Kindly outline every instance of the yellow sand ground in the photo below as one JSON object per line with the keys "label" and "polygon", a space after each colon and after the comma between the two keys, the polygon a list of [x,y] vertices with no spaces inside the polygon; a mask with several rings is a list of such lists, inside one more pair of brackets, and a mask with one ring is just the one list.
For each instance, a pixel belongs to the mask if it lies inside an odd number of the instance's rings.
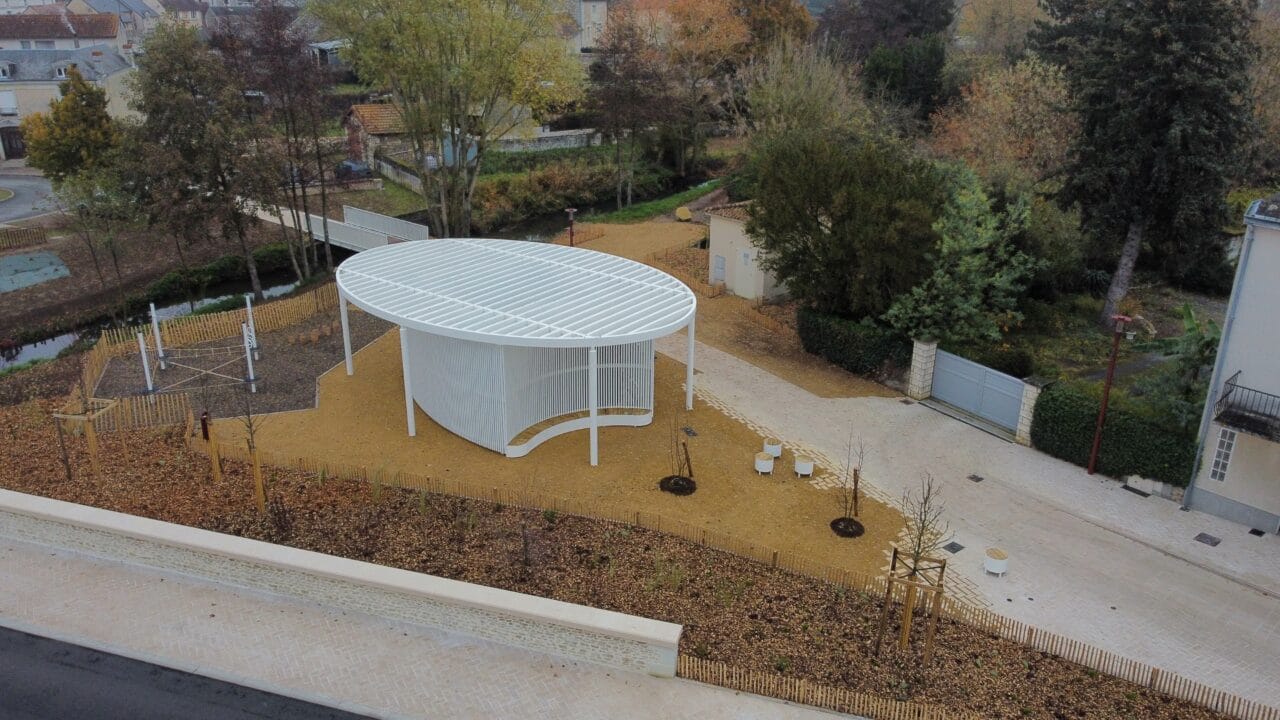
{"label": "yellow sand ground", "polygon": [[[657,362],[655,421],[645,428],[605,428],[600,431],[600,465],[592,468],[588,461],[588,432],[575,432],[548,441],[524,458],[510,459],[450,434],[417,410],[418,438],[407,437],[398,335],[390,332],[355,356],[355,375],[349,378],[340,366],[320,379],[320,408],[267,416],[258,440],[264,450],[289,456],[358,464],[371,470],[400,471],[440,478],[458,478],[504,488],[534,490],[548,495],[600,502],[655,513],[732,534],[742,540],[800,553],[827,564],[873,574],[880,573],[885,551],[904,525],[896,510],[864,497],[861,516],[868,534],[855,540],[837,538],[828,523],[839,514],[835,493],[818,489],[791,474],[792,454],[785,452],[773,476],[758,477],[752,467],[752,455],[761,449],[762,439],[753,430],[699,401],[691,414],[683,411],[683,365],[660,355]],[[690,426],[698,435],[688,438],[698,489],[693,496],[677,497],[657,490],[658,480],[671,472],[668,454],[673,420],[679,427]],[[216,427],[222,442],[240,442],[241,424],[232,419],[219,421]]]}

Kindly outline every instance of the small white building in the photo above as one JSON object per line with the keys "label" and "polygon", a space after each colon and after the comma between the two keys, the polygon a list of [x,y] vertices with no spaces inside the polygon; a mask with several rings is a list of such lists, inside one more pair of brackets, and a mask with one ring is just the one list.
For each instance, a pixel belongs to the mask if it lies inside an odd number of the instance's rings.
{"label": "small white building", "polygon": [[708,275],[711,285],[723,284],[728,292],[755,301],[767,301],[785,294],[785,287],[779,284],[774,276],[759,265],[760,252],[746,232],[746,224],[749,218],[749,201],[713,207],[707,210],[710,220],[709,253],[709,270]]}
{"label": "small white building", "polygon": [[1280,195],[1253,204],[1245,216],[1246,230],[1202,421],[1197,469],[1185,500],[1190,507],[1273,533],[1280,532],[1280,340],[1277,336],[1276,308],[1280,305]]}

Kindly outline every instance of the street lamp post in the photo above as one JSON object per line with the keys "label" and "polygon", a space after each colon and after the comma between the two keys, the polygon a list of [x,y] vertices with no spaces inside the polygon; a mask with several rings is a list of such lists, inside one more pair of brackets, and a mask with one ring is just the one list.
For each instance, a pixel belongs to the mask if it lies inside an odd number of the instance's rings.
{"label": "street lamp post", "polygon": [[1109,397],[1113,382],[1121,338],[1124,334],[1132,337],[1133,332],[1125,333],[1125,327],[1126,323],[1132,322],[1132,318],[1122,315],[1115,315],[1111,317],[1115,324],[1113,335],[1113,344],[1106,376],[1099,414],[1097,420],[1087,471],[1089,475],[1095,474],[1108,407]]}

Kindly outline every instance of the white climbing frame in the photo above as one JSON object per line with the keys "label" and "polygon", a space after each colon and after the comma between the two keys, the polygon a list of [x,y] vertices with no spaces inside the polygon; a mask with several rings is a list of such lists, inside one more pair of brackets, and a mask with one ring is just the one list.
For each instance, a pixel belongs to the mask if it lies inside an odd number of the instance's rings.
{"label": "white climbing frame", "polygon": [[138,332],[137,337],[147,390],[148,395],[154,393],[154,386],[147,354],[147,349],[144,337],[142,332]]}
{"label": "white climbing frame", "polygon": [[664,272],[628,259],[578,248],[508,240],[442,239],[425,242],[397,244],[362,252],[343,263],[337,273],[347,373],[354,373],[347,303],[400,326],[408,427],[414,434],[413,407],[415,403],[442,426],[476,443],[512,457],[522,456],[547,439],[576,430],[589,429],[591,464],[598,464],[600,426],[643,426],[653,419],[654,340],[688,328],[685,406],[691,409],[693,400],[696,298],[687,286]]}
{"label": "white climbing frame", "polygon": [[160,327],[156,310],[154,303],[150,303],[150,317],[158,361],[158,369],[162,371],[167,369],[165,353],[162,343]]}

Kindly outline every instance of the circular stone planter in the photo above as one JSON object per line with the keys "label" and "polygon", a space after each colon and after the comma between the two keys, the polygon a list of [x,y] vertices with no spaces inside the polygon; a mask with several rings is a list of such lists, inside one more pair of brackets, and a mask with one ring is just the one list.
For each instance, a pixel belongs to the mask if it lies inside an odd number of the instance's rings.
{"label": "circular stone planter", "polygon": [[679,496],[685,496],[693,494],[696,490],[696,482],[692,479],[684,476],[676,475],[670,475],[661,479],[659,483],[659,488],[663,491]]}
{"label": "circular stone planter", "polygon": [[764,439],[763,450],[774,458],[779,458],[782,453],[783,445],[781,440],[774,438]]}
{"label": "circular stone planter", "polygon": [[864,526],[858,520],[848,517],[842,517],[831,521],[830,526],[834,533],[841,537],[848,538],[855,538],[864,534],[865,530]]}
{"label": "circular stone planter", "polygon": [[797,477],[812,477],[814,470],[814,462],[813,458],[807,456],[799,455],[795,457],[794,466],[794,471]]}

